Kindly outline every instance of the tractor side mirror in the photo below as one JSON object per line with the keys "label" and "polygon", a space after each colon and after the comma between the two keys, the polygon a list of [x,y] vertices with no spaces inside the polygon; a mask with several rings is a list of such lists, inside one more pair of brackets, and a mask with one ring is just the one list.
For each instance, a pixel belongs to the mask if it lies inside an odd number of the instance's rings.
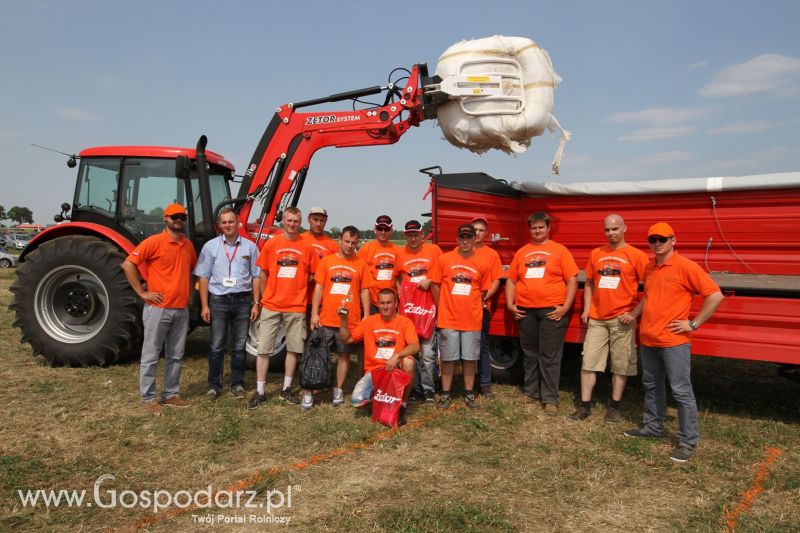
{"label": "tractor side mirror", "polygon": [[176,162],[175,173],[176,177],[183,179],[188,179],[191,174],[191,168],[192,164],[190,159],[186,156],[182,155],[176,156]]}

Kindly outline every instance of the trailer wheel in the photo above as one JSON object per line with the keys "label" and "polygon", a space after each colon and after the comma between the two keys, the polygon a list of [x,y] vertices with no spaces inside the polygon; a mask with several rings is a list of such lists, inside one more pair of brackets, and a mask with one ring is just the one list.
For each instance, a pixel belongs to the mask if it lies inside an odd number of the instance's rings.
{"label": "trailer wheel", "polygon": [[518,337],[514,337],[498,336],[490,335],[488,341],[493,381],[504,383],[516,384],[522,382],[523,363],[523,359]]}
{"label": "trailer wheel", "polygon": [[49,364],[73,366],[107,365],[127,356],[139,345],[141,333],[141,303],[130,286],[121,267],[125,257],[116,247],[95,237],[78,235],[59,238],[46,242],[27,256],[25,261],[18,265],[16,280],[10,289],[15,295],[10,306],[17,314],[13,324],[22,330],[21,341],[31,343],[33,355],[42,354]]}
{"label": "trailer wheel", "polygon": [[[286,351],[286,345],[285,332],[280,330],[276,341],[275,348],[269,359],[269,372],[283,372],[285,363]],[[258,351],[257,341],[259,320],[257,319],[250,327],[249,334],[245,345],[246,351],[246,368],[252,370],[256,370],[256,362]]]}

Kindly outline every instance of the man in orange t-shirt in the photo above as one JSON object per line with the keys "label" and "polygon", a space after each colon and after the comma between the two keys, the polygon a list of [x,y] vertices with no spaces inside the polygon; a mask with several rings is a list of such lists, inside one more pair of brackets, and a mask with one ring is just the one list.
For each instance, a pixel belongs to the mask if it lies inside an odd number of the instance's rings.
{"label": "man in orange t-shirt", "polygon": [[291,387],[298,356],[303,353],[306,334],[305,314],[307,303],[307,288],[319,260],[308,240],[300,238],[299,231],[302,213],[295,207],[287,207],[283,212],[282,224],[283,232],[273,237],[262,247],[257,264],[261,268],[262,310],[259,324],[258,353],[256,364],[256,380],[257,390],[248,403],[248,409],[255,409],[265,401],[265,386],[270,356],[273,352],[276,339],[282,325],[286,334],[285,374],[280,398],[292,404],[299,404],[300,400]]}
{"label": "man in orange t-shirt", "polygon": [[506,285],[506,306],[519,323],[520,344],[524,354],[524,375],[523,392],[533,401],[542,402],[546,415],[553,416],[558,415],[560,371],[564,340],[577,287],[578,268],[571,253],[564,246],[549,239],[550,217],[545,212],[536,212],[527,217],[531,242],[517,251],[509,267]]}
{"label": "man in orange t-shirt", "polygon": [[[373,393],[372,370],[382,366],[391,371],[397,368],[413,376],[415,371],[415,360],[413,356],[419,351],[419,343],[413,323],[406,317],[397,314],[397,294],[391,289],[381,289],[378,294],[378,312],[363,319],[353,329],[348,318],[349,308],[344,306],[339,309],[340,323],[339,333],[343,342],[348,343],[364,341],[364,367],[365,373],[356,385],[352,394],[351,401],[354,407],[361,407],[369,403]],[[402,401],[399,425],[405,425],[406,405],[412,387],[406,387]]]}
{"label": "man in orange t-shirt", "polygon": [[475,250],[476,255],[473,261],[479,264],[480,269],[488,271],[491,277],[491,286],[484,297],[482,330],[481,331],[481,348],[479,366],[479,383],[481,396],[490,399],[494,397],[491,387],[491,358],[488,346],[488,340],[492,311],[490,304],[491,300],[498,290],[500,285],[500,280],[506,276],[498,253],[486,244],[486,237],[488,233],[488,220],[480,215],[472,220],[472,224],[476,231]]}
{"label": "man in orange t-shirt", "polygon": [[[414,306],[413,302],[405,300],[403,285],[408,290],[421,291],[429,291],[431,284],[428,274],[431,270],[435,261],[443,253],[437,244],[423,243],[422,224],[416,220],[409,220],[404,227],[404,235],[407,243],[405,247],[400,248],[397,257],[397,292],[400,297],[400,307],[402,314],[407,315],[417,312],[423,313],[429,310],[419,306]],[[415,377],[412,394],[418,399],[424,399],[426,403],[433,404],[435,396],[436,357],[435,350],[435,331],[427,338],[420,338],[420,351],[418,357],[417,373]],[[435,307],[429,311],[435,314]]]}
{"label": "man in orange t-shirt", "polygon": [[469,224],[462,224],[457,231],[457,248],[440,256],[436,261],[430,275],[433,296],[437,306],[437,321],[441,367],[441,378],[442,390],[437,407],[443,409],[449,408],[451,404],[450,390],[452,385],[455,362],[461,360],[465,391],[464,398],[466,406],[472,409],[479,407],[474,395],[474,387],[476,364],[480,356],[480,335],[482,323],[482,309],[485,295],[491,285],[490,276],[486,271],[482,272],[474,261],[475,228]]}
{"label": "man in orange t-shirt", "polygon": [[[328,219],[327,210],[321,207],[312,207],[309,211],[307,219],[309,226],[309,231],[302,233],[301,237],[309,242],[317,256],[321,259],[331,254],[335,254],[340,250],[337,242],[326,234],[324,230]],[[310,282],[308,286],[308,314],[307,318],[310,319],[310,307],[313,297],[314,287],[314,283]]]}
{"label": "man in orange t-shirt", "polygon": [[[670,388],[677,404],[679,428],[677,435],[677,445],[669,458],[676,462],[687,462],[692,455],[700,436],[697,407],[691,382],[691,334],[711,317],[724,298],[719,287],[699,265],[674,251],[676,237],[671,225],[660,221],[649,228],[647,240],[656,259],[645,268],[644,297],[631,314],[635,317],[642,315],[640,333],[645,401],[642,427],[624,431],[627,437],[663,437],[666,414],[666,398],[665,379],[669,380]],[[693,298],[696,293],[704,297],[702,306],[693,319],[689,318]]]}
{"label": "man in orange t-shirt", "polygon": [[[346,226],[342,231],[339,241],[337,253],[327,256],[321,260],[316,270],[314,294],[312,304],[310,328],[314,330],[320,327],[324,329],[326,339],[338,354],[337,371],[337,383],[333,390],[333,406],[343,405],[344,399],[343,388],[349,369],[350,355],[357,350],[354,345],[343,342],[339,334],[339,310],[343,305],[347,306],[351,327],[355,327],[359,320],[362,308],[365,316],[369,313],[369,287],[370,279],[368,267],[365,261],[356,255],[359,238],[359,230],[353,226]],[[311,391],[305,391],[301,407],[305,412],[313,407],[313,397]]]}
{"label": "man in orange t-shirt", "polygon": [[387,214],[377,217],[374,229],[376,238],[365,245],[358,251],[358,256],[365,260],[370,270],[371,281],[370,288],[371,313],[377,313],[377,292],[383,288],[395,289],[395,271],[398,249],[390,240],[393,230],[392,219]]}
{"label": "man in orange t-shirt", "polygon": [[[139,386],[142,406],[148,412],[159,414],[163,405],[174,407],[185,407],[189,404],[178,396],[182,361],[189,324],[188,307],[191,289],[194,284],[191,273],[197,259],[193,244],[182,234],[189,214],[181,204],[171,204],[166,207],[163,217],[166,228],[162,233],[149,237],[140,243],[123,263],[122,267],[132,288],[145,303],[143,311],[144,336],[140,364]],[[156,397],[156,374],[159,356],[163,346],[165,354],[163,389],[160,404]],[[147,289],[142,285],[139,276],[139,268],[147,270]]]}
{"label": "man in orange t-shirt", "polygon": [[620,215],[610,214],[604,220],[604,231],[608,244],[592,250],[585,271],[584,306],[581,318],[587,329],[583,350],[581,374],[581,404],[571,416],[570,420],[582,420],[590,417],[592,393],[596,380],[596,373],[605,371],[609,354],[611,361],[612,383],[611,401],[604,418],[608,422],[617,422],[622,419],[619,406],[628,376],[635,376],[637,372],[637,358],[635,336],[635,320],[630,313],[638,302],[638,286],[643,279],[645,267],[649,261],[645,253],[625,242],[626,225]]}

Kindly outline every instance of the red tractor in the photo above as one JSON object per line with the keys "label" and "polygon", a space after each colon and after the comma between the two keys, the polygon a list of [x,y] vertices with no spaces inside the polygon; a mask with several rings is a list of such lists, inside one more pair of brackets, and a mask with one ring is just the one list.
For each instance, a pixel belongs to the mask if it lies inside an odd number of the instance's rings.
{"label": "red tractor", "polygon": [[[235,167],[220,155],[205,150],[207,139],[202,135],[195,149],[145,146],[92,147],[69,159],[70,168],[80,159],[75,195],[71,204],[62,204],[62,213],[56,216],[57,225],[39,234],[22,253],[16,279],[10,290],[15,294],[11,306],[17,315],[13,324],[22,330],[22,342],[30,342],[34,355],[42,354],[51,365],[106,365],[139,352],[141,336],[141,303],[128,284],[120,264],[141,240],[162,230],[162,208],[173,201],[186,205],[190,215],[186,233],[198,249],[216,233],[214,221],[220,208],[231,205],[238,212],[242,223],[241,234],[259,243],[276,231],[273,224],[279,221],[284,207],[297,205],[314,152],[326,146],[345,147],[392,144],[419,122],[436,116],[436,106],[448,97],[435,89],[437,79],[428,77],[427,66],[419,63],[410,71],[400,68],[405,85],[376,86],[279,107],[258,144],[235,197],[229,192]],[[352,99],[353,111],[302,113],[299,108]],[[358,98],[384,93],[384,103],[356,110]],[[200,313],[194,313],[196,324]]]}

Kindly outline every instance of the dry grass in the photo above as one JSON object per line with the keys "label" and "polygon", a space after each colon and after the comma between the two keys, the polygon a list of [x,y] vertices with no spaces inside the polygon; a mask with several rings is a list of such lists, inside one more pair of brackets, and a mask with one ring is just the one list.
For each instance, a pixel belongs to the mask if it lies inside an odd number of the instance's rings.
{"label": "dry grass", "polygon": [[[103,489],[195,491],[208,487],[223,489],[262,473],[251,488],[261,492],[295,486],[292,509],[273,513],[291,518],[290,526],[313,530],[400,531],[628,531],[722,531],[724,512],[734,507],[751,485],[768,446],[786,452],[775,462],[751,508],[739,518],[737,531],[800,531],[800,434],[797,384],[776,376],[772,365],[697,358],[694,372],[703,436],[695,458],[684,466],[668,461],[672,441],[642,441],[623,437],[622,430],[640,417],[642,391],[634,382],[622,407],[628,421],[625,425],[605,425],[603,403],[597,401],[593,417],[580,424],[545,416],[539,406],[521,403],[516,389],[501,385],[497,400],[484,403],[476,413],[460,407],[372,444],[371,439],[384,430],[349,408],[334,408],[326,402],[307,414],[273,399],[256,411],[248,411],[228,394],[212,405],[204,401],[208,331],[200,329],[191,336],[182,380],[183,392],[193,400],[193,407],[152,418],[139,409],[136,389],[138,368],[135,363],[107,368],[74,369],[42,367],[19,342],[7,308],[11,273],[0,272],[0,372],[4,385],[4,423],[0,432],[0,529],[71,531],[129,529],[142,519],[155,518],[146,528],[155,531],[193,531],[201,527],[191,515],[204,516],[203,510],[168,517],[138,508],[23,508],[17,489],[88,489],[105,473],[117,477]],[[569,414],[577,385],[578,361],[569,360],[563,370],[562,415]],[[343,447],[345,453],[305,467],[287,468],[310,457]],[[213,529],[243,531],[270,526],[214,524]],[[419,406],[410,415],[411,421],[435,413],[431,407]],[[217,509],[211,515],[248,516],[253,511]],[[608,393],[607,379],[601,379],[597,397],[604,400]],[[268,393],[277,394],[277,376],[271,376]],[[668,427],[673,435],[677,425],[672,408]]]}

